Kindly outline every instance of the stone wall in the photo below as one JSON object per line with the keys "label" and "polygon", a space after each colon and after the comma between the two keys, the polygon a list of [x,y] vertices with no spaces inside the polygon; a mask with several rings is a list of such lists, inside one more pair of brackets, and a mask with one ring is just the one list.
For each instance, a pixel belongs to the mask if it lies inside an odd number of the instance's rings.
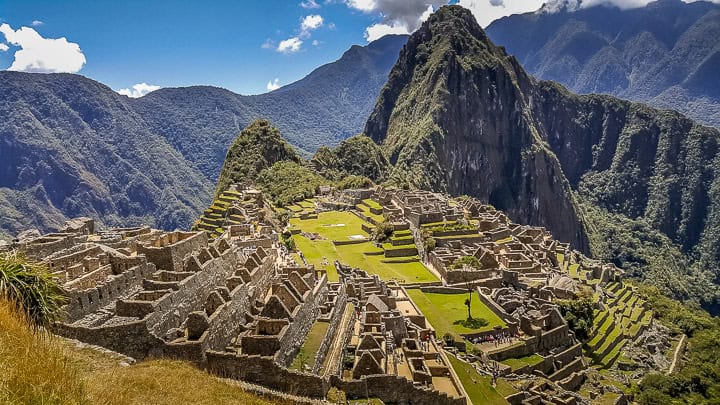
{"label": "stone wall", "polygon": [[583,344],[579,343],[572,346],[564,351],[553,356],[552,357],[555,363],[556,367],[560,368],[568,364],[575,359],[582,355],[582,345]]}
{"label": "stone wall", "polygon": [[237,252],[229,248],[220,257],[209,260],[201,265],[201,270],[180,282],[180,288],[169,296],[166,304],[158,308],[148,316],[148,324],[152,332],[160,336],[170,329],[180,327],[191,312],[204,310],[204,305],[209,294],[218,286],[225,286],[227,278],[231,276],[239,265]]}
{"label": "stone wall", "polygon": [[154,263],[158,269],[176,271],[182,271],[184,258],[188,255],[208,245],[207,236],[204,232],[197,232],[192,235],[188,235],[179,232],[172,234],[166,234],[161,237],[167,238],[171,238],[172,235],[185,236],[185,238],[170,244],[164,246],[164,240],[155,239],[143,244],[137,245],[138,254],[144,254],[150,262]]}
{"label": "stone wall", "polygon": [[113,302],[120,298],[124,298],[140,290],[143,285],[143,280],[151,275],[155,272],[155,265],[147,263],[145,264],[131,268],[121,274],[111,277],[108,281],[93,288],[77,291],[72,290],[68,292],[68,303],[66,307],[67,321],[72,322]]}
{"label": "stone wall", "polygon": [[551,330],[543,332],[540,337],[539,348],[541,350],[549,350],[557,347],[566,345],[570,342],[569,329],[567,325],[561,325]]}
{"label": "stone wall", "polygon": [[345,284],[341,282],[338,292],[332,316],[329,321],[329,327],[317,352],[315,359],[315,363],[312,370],[314,374],[320,373],[324,360],[331,345],[334,340],[344,313],[347,302],[347,297]]}
{"label": "stone wall", "polygon": [[49,234],[25,244],[22,243],[17,246],[29,259],[40,260],[56,252],[69,248],[85,241],[87,237],[83,235],[82,236],[67,234],[55,233],[57,234]]}
{"label": "stone wall", "polygon": [[275,361],[279,364],[286,367],[290,365],[294,359],[318,316],[320,312],[320,307],[325,301],[327,297],[327,275],[323,273],[323,276],[319,279],[308,297],[306,302],[300,304],[300,308],[295,315],[280,343],[281,347],[276,354]]}
{"label": "stone wall", "polygon": [[292,395],[316,398],[324,398],[330,387],[329,381],[319,376],[286,369],[276,364],[272,357],[248,356],[224,352],[208,351],[206,355],[206,366],[208,370],[223,377],[237,379],[260,385]]}
{"label": "stone wall", "polygon": [[372,375],[368,376],[364,376],[360,379],[347,381],[335,376],[331,376],[331,385],[345,392],[348,399],[378,398],[385,403],[391,403],[421,405],[464,405],[467,403],[465,398],[453,398],[444,393],[414,385],[414,383],[404,378],[390,375]]}
{"label": "stone wall", "polygon": [[557,371],[548,377],[554,381],[558,381],[563,379],[569,376],[574,372],[578,372],[585,369],[585,365],[582,358],[577,358],[566,366]]}
{"label": "stone wall", "polygon": [[489,297],[482,293],[478,287],[477,292],[480,299],[486,306],[494,312],[504,321],[509,324],[516,324],[517,320],[511,316],[501,307],[493,300]]}
{"label": "stone wall", "polygon": [[56,324],[53,328],[53,332],[57,334],[68,338],[103,347],[126,355],[138,359],[142,359],[149,355],[161,355],[164,349],[164,342],[156,337],[150,334],[147,328],[145,320],[137,320],[115,325],[96,327],[92,327],[63,324]]}
{"label": "stone wall", "polygon": [[[241,328],[245,322],[245,314],[250,311],[252,304],[250,300],[250,289],[253,288],[257,291],[267,291],[272,281],[273,271],[261,270],[257,275],[252,285],[246,284],[238,286],[230,292],[231,300],[227,302],[216,310],[209,320],[209,325],[207,336],[203,341],[203,350],[222,350],[229,345],[232,339],[237,336]],[[271,256],[267,261],[272,263],[273,261]]]}
{"label": "stone wall", "polygon": [[385,257],[394,257],[413,256],[418,254],[418,250],[414,245],[413,247],[407,248],[393,249],[385,250]]}
{"label": "stone wall", "polygon": [[524,344],[493,350],[488,352],[488,358],[497,361],[501,361],[510,358],[517,358],[527,356],[537,352],[538,340],[537,336],[524,339]]}

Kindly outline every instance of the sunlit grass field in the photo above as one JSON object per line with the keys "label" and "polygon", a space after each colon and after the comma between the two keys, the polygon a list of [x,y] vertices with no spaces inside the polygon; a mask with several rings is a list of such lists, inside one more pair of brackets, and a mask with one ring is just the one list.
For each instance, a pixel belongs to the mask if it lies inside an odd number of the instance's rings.
{"label": "sunlit grass field", "polygon": [[[347,241],[354,235],[370,236],[362,228],[363,220],[349,212],[323,212],[318,215],[318,219],[301,220],[297,218],[291,219],[291,225],[309,233],[315,233],[320,235],[326,240],[316,240],[312,241],[301,235],[293,235],[296,246],[305,256],[309,263],[327,269],[329,281],[338,281],[338,276],[333,264],[333,260],[338,260],[342,263],[351,266],[360,268],[372,274],[376,274],[385,280],[395,279],[404,282],[421,283],[439,281],[421,262],[397,263],[384,263],[385,258],[382,254],[374,255],[365,255],[370,252],[382,253],[382,250],[369,241],[349,245],[335,246],[331,241],[336,240]],[[327,260],[328,265],[322,266],[323,258]],[[340,224],[344,226],[327,226]]]}

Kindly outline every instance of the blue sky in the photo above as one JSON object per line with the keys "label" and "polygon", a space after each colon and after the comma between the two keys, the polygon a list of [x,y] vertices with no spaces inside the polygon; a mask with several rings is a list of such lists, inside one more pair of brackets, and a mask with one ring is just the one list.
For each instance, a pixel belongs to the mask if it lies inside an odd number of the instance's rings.
{"label": "blue sky", "polygon": [[[219,86],[244,94],[263,93],[274,87],[269,84],[285,85],[301,78],[320,65],[336,60],[353,44],[363,44],[386,33],[404,33],[413,31],[430,12],[449,0],[234,0],[174,0],[0,0],[0,69],[46,72],[76,72],[101,82],[116,90],[127,88],[129,93],[139,95],[154,87],[132,89],[133,85],[144,83],[152,86],[173,87],[203,84]],[[455,0],[471,9],[483,27],[499,16],[539,9],[543,0]],[[650,0],[624,0],[636,4],[646,3]]]}

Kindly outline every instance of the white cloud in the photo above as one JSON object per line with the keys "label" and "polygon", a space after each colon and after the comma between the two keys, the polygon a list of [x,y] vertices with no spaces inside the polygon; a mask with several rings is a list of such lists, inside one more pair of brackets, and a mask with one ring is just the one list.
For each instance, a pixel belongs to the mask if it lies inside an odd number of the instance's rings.
{"label": "white cloud", "polygon": [[[472,11],[473,14],[480,25],[485,27],[495,20],[499,18],[513,14],[533,12],[539,9],[547,0],[459,0],[458,4]],[[500,6],[498,3],[502,3]]]}
{"label": "white cloud", "polygon": [[86,61],[85,56],[77,43],[68,42],[66,38],[45,38],[32,28],[24,27],[14,31],[9,24],[1,24],[0,31],[4,35],[8,43],[20,47],[14,54],[14,61],[7,70],[46,73],[57,73],[62,72],[75,73],[81,70]]}
{"label": "white cloud", "polygon": [[7,44],[1,43],[0,44],[0,52],[4,52],[9,50],[9,48]]}
{"label": "white cloud", "polygon": [[612,6],[624,9],[630,9],[643,7],[656,0],[551,0],[542,6],[542,8],[538,11],[546,13],[552,13],[564,10],[573,12],[577,10],[601,5],[606,6]]}
{"label": "white cloud", "polygon": [[317,29],[323,24],[323,20],[322,16],[318,15],[308,15],[302,20],[301,25],[301,31],[305,32]]}
{"label": "white cloud", "polygon": [[[580,9],[601,5],[618,7],[622,9],[629,9],[643,7],[656,0],[460,0],[456,3],[471,10],[480,25],[485,27],[495,20],[509,15],[530,12],[535,12],[554,13],[562,10],[573,11]],[[697,1],[711,1],[709,0],[682,0],[687,3]],[[720,3],[720,0],[710,0],[714,3]]]}
{"label": "white cloud", "polygon": [[346,3],[349,7],[365,12],[370,12],[374,11],[377,6],[376,0],[347,0]]}
{"label": "white cloud", "polygon": [[31,25],[36,27],[44,24],[44,22],[39,20],[33,20],[31,23]]}
{"label": "white cloud", "polygon": [[150,85],[143,82],[144,83],[139,83],[132,86],[132,88],[126,88],[118,90],[117,93],[127,96],[131,98],[138,98],[144,96],[149,93],[153,91],[157,90],[161,88],[161,86],[154,85]]}
{"label": "white cloud", "polygon": [[409,34],[410,32],[406,26],[396,24],[392,25],[379,23],[369,26],[365,31],[365,37],[368,42],[371,42],[380,38],[386,35],[395,34]]}
{"label": "white cloud", "polygon": [[433,6],[431,5],[429,5],[425,12],[420,16],[420,20],[421,22],[425,22],[430,16],[434,11]]}
{"label": "white cloud", "polygon": [[306,9],[316,9],[322,7],[314,0],[305,0],[307,1],[302,1],[300,4],[300,6]]}
{"label": "white cloud", "polygon": [[312,43],[312,45],[317,47],[318,46],[322,43],[321,42],[317,40],[313,40]]}
{"label": "white cloud", "polygon": [[274,78],[276,79],[272,80],[267,83],[266,87],[268,91],[272,91],[276,90],[281,87],[279,83],[279,78]]}
{"label": "white cloud", "polygon": [[346,0],[345,4],[349,7],[367,14],[376,14],[381,17],[381,21],[368,27],[365,32],[365,38],[369,41],[377,39],[383,35],[392,34],[406,34],[415,31],[430,15],[435,10],[439,7],[448,3],[448,0],[405,0],[401,1],[395,0]]}
{"label": "white cloud", "polygon": [[278,44],[277,51],[283,53],[294,53],[300,50],[303,42],[299,37],[292,37],[282,41]]}
{"label": "white cloud", "polygon": [[275,43],[274,41],[270,39],[266,39],[266,41],[261,44],[261,48],[264,49],[274,49],[275,47]]}

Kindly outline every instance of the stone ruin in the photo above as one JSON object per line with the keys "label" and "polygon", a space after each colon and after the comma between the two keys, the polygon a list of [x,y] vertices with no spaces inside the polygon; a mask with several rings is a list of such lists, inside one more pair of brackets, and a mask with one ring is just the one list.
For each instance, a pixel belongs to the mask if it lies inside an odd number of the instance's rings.
{"label": "stone ruin", "polygon": [[[240,379],[295,395],[323,398],[332,386],[345,392],[349,398],[377,397],[387,402],[465,404],[467,395],[450,365],[441,341],[399,282],[384,282],[375,275],[335,263],[341,281],[329,282],[326,272],[307,264],[297,265],[277,237],[281,230],[268,214],[262,196],[251,187],[235,188],[223,194],[205,214],[206,226],[190,232],[168,232],[143,227],[96,230],[93,220],[81,217],[54,233],[25,232],[6,248],[20,250],[32,259],[45,262],[60,282],[68,298],[66,319],[52,327],[55,333],[141,359],[151,356],[187,359],[219,375]],[[557,308],[556,300],[574,298],[588,287],[598,295],[598,309],[607,320],[612,310],[627,302],[630,313],[613,312],[617,320],[648,315],[622,285],[623,270],[588,259],[552,237],[544,228],[513,224],[504,214],[471,198],[452,199],[436,193],[381,188],[327,192],[315,208],[351,209],[370,197],[381,206],[367,207],[372,215],[382,215],[415,242],[420,259],[441,278],[440,284],[411,287],[440,292],[476,291],[483,304],[505,322],[506,326],[462,336],[481,350],[475,366],[486,375],[531,376],[539,382],[526,390],[507,399],[512,403],[532,403],[554,397],[562,404],[580,400],[569,393],[584,383],[587,366],[581,346]],[[637,345],[656,345],[660,352],[666,343],[646,327],[624,332],[614,342],[599,341],[596,346],[603,356],[629,336],[636,336],[624,352],[644,363],[661,364],[664,359],[645,356]],[[302,370],[289,369],[312,327],[319,322],[328,324],[318,350]],[[540,355],[543,361],[514,370],[498,362],[534,354]],[[455,261],[468,255],[477,259],[478,266],[454,268]],[[487,347],[476,343],[495,338],[519,343]],[[437,241],[435,249],[424,251],[421,239],[429,235]],[[571,278],[567,263],[578,263]]]}
{"label": "stone ruin", "polygon": [[403,378],[429,390],[438,391],[438,395],[444,398],[460,398],[466,395],[459,380],[452,370],[445,354],[437,344],[435,334],[427,325],[425,318],[408,296],[405,290],[394,281],[386,283],[360,269],[354,269],[336,262],[335,265],[348,293],[348,300],[354,303],[356,309],[353,330],[345,350],[345,356],[351,360],[344,366],[349,367],[342,374],[347,381],[358,380],[366,376],[383,375]]}

